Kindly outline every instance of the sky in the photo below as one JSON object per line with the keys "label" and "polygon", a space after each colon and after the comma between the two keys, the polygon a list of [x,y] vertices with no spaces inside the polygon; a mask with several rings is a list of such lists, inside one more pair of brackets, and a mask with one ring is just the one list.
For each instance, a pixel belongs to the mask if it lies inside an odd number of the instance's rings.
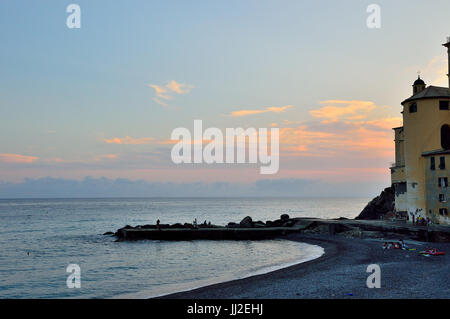
{"label": "sky", "polygon": [[[0,197],[67,196],[86,196],[95,192],[79,191],[96,181],[97,195],[182,196],[272,195],[281,196],[374,196],[390,184],[390,166],[394,159],[393,127],[401,125],[401,102],[412,94],[411,86],[419,73],[428,85],[446,86],[446,51],[441,45],[450,34],[449,0],[421,1],[412,0],[380,1],[347,0],[343,1],[267,1],[261,0],[199,1],[67,1],[57,0],[39,1],[1,0],[0,8]],[[194,120],[202,120],[204,128],[280,128],[280,164],[277,174],[262,176],[256,164],[174,164],[171,159],[171,132],[179,126],[193,130]],[[81,28],[68,28],[66,7],[73,2],[81,7]],[[367,28],[368,7],[373,2],[381,8],[381,28]]]}

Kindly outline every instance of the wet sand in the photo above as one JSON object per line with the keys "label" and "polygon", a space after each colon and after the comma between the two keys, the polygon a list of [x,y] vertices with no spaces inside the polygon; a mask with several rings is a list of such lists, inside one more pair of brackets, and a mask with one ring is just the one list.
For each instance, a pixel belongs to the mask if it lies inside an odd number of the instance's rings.
{"label": "wet sand", "polygon": [[[325,249],[325,254],[317,259],[265,274],[199,288],[191,291],[176,293],[162,297],[165,298],[208,299],[244,299],[267,298],[271,299],[286,298],[292,299],[299,298],[401,298],[450,298],[450,243],[406,242],[410,248],[417,248],[416,252],[396,249],[385,250],[381,249],[382,241],[369,239],[347,238],[339,236],[319,235],[291,234],[286,239],[318,245]],[[367,288],[366,283],[367,278],[370,274],[365,271],[370,264],[378,264],[381,269],[381,288]],[[418,254],[419,250],[425,250],[426,247],[435,247],[448,253],[444,256],[435,256],[425,257]]]}

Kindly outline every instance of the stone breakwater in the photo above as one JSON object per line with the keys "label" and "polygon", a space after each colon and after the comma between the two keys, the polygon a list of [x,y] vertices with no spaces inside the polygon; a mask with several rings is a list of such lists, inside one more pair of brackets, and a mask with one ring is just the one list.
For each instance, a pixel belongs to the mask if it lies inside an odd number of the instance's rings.
{"label": "stone breakwater", "polygon": [[115,233],[109,232],[104,235],[115,235],[119,240],[138,240],[142,239],[161,240],[191,240],[198,239],[221,240],[251,240],[268,239],[282,236],[296,231],[294,220],[290,219],[288,215],[284,214],[278,220],[272,221],[253,221],[251,217],[247,216],[239,223],[230,222],[227,226],[221,226],[204,223],[197,225],[186,223],[150,225],[140,225],[133,227],[128,225],[119,229]]}
{"label": "stone breakwater", "polygon": [[197,239],[210,240],[254,240],[276,238],[281,238],[289,233],[323,234],[357,238],[407,239],[431,242],[450,242],[450,226],[417,226],[398,221],[374,220],[357,220],[341,218],[337,219],[291,218],[284,213],[279,219],[272,221],[253,221],[251,217],[247,216],[239,223],[230,222],[225,226],[212,225],[204,223],[197,225],[185,223],[151,225],[140,225],[133,227],[128,225],[114,232],[108,232],[104,235],[115,235],[118,241],[127,240],[141,240],[145,239],[156,240],[193,240]]}

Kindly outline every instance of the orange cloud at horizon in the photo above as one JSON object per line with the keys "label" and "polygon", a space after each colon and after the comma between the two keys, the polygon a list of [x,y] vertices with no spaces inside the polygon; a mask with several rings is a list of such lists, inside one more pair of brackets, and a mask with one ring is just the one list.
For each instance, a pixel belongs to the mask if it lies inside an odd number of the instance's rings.
{"label": "orange cloud at horizon", "polygon": [[[173,145],[179,143],[183,139],[167,139],[161,140],[153,138],[133,138],[129,136],[124,137],[126,138],[120,138],[116,137],[110,139],[104,138],[103,141],[108,144],[131,145],[157,144],[162,145]],[[204,143],[209,143],[213,140],[209,139],[204,139],[200,140],[196,140],[182,141],[190,145]]]}
{"label": "orange cloud at horizon", "polygon": [[106,159],[117,159],[118,157],[118,155],[116,154],[102,154],[104,155],[100,155],[96,157],[95,156],[95,161],[100,161]]}
{"label": "orange cloud at horizon", "polygon": [[124,137],[126,138],[119,138],[117,137],[109,139],[105,138],[104,137],[104,141],[108,144],[128,144],[135,145],[148,144],[152,143],[156,140],[155,139],[150,137],[148,138],[133,138],[129,136]]}
{"label": "orange cloud at horizon", "polygon": [[285,105],[287,106],[275,107],[277,106],[267,107],[263,109],[255,110],[244,110],[232,111],[229,116],[235,117],[239,117],[251,115],[266,113],[270,112],[277,113],[285,112],[288,108],[289,109],[293,107],[293,105]]}
{"label": "orange cloud at horizon", "polygon": [[313,117],[318,118],[324,119],[324,121],[328,121],[333,122],[341,120],[357,120],[365,118],[368,112],[373,110],[377,107],[373,102],[369,101],[364,101],[352,100],[348,101],[342,100],[329,100],[320,102],[322,104],[329,104],[316,110],[311,110],[310,113]]}
{"label": "orange cloud at horizon", "polygon": [[352,151],[359,152],[363,156],[394,156],[394,147],[392,133],[388,131],[371,130],[362,126],[352,128],[346,131],[332,133],[317,131],[311,131],[305,126],[301,126],[296,128],[286,128],[280,129],[280,147],[281,151],[294,152],[289,156],[320,156],[325,157],[336,156],[343,152]]}
{"label": "orange cloud at horizon", "polygon": [[[389,161],[394,159],[393,127],[401,125],[401,117],[391,116],[392,108],[385,106],[378,106],[372,101],[342,100],[330,100],[319,103],[310,113],[312,117],[302,119],[289,116],[289,120],[278,119],[274,122],[267,121],[270,127],[275,127],[279,125],[280,147],[279,151],[281,168],[275,177],[289,177],[288,170],[300,178],[305,177],[342,179],[349,173],[365,174],[371,178],[377,177],[377,173],[381,174],[380,178],[389,179]],[[163,171],[172,171],[169,148],[180,141],[160,138],[126,136],[106,138],[102,134],[97,140],[104,143],[122,145],[152,145],[152,157],[140,156],[140,149],[124,146],[120,155],[100,155],[97,160],[105,161],[105,170],[111,178],[121,174],[125,177],[131,177],[131,170],[135,170],[137,176],[137,167],[148,168],[148,172],[156,172],[149,179],[155,178]],[[196,169],[194,174],[191,167],[177,166],[173,176],[187,180],[198,180],[197,172],[208,170],[204,180],[243,180],[243,172],[249,176],[261,177],[255,167],[241,168],[224,167],[218,170],[207,166]],[[268,107],[258,110],[238,110],[238,116],[269,112],[282,113],[293,106],[287,105],[280,107]],[[211,140],[189,140],[189,144],[209,144]],[[268,130],[267,146],[272,150],[270,128]],[[103,168],[96,163],[95,169],[99,175]],[[216,172],[218,176],[212,176],[210,172]],[[153,168],[153,158],[157,168]],[[157,145],[165,145],[164,148]],[[89,164],[93,161],[91,157]]]}
{"label": "orange cloud at horizon", "polygon": [[70,159],[66,159],[58,157],[51,157],[45,158],[44,157],[43,162],[47,163],[62,164],[68,165],[77,164],[91,164],[96,162],[100,162],[105,160],[109,160],[118,159],[120,155],[114,154],[99,154],[101,155],[94,156],[90,156],[87,158]]}
{"label": "orange cloud at horizon", "polygon": [[9,163],[33,163],[33,162],[38,160],[39,158],[40,157],[22,155],[18,154],[10,154],[0,153],[0,162]]}
{"label": "orange cloud at horizon", "polygon": [[394,157],[394,148],[392,128],[400,126],[402,121],[402,117],[393,117],[386,113],[390,111],[390,107],[377,107],[374,102],[353,100],[327,100],[319,103],[328,105],[309,111],[312,116],[321,120],[319,123],[313,123],[315,128],[311,129],[307,124],[296,127],[289,127],[280,129],[280,145],[281,149],[288,152],[290,156],[320,156],[324,157],[337,156],[343,152],[359,152],[360,156],[383,157]]}
{"label": "orange cloud at horizon", "polygon": [[400,117],[389,117],[381,119],[364,121],[362,122],[357,122],[356,124],[373,126],[376,127],[383,129],[391,130],[392,128],[401,126],[402,124],[403,119]]}

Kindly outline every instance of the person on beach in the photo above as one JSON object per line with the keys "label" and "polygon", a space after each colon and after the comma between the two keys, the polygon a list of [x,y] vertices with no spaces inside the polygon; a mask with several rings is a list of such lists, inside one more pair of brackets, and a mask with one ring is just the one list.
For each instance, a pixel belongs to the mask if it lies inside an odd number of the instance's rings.
{"label": "person on beach", "polygon": [[401,249],[406,250],[407,248],[406,244],[404,243],[403,239],[400,239],[399,244],[400,242],[401,248]]}

